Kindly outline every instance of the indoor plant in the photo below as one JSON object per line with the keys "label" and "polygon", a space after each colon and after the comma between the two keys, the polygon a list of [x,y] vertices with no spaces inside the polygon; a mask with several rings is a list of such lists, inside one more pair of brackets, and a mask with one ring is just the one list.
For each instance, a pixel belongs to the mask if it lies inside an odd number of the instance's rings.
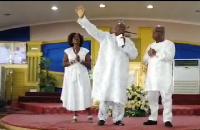
{"label": "indoor plant", "polygon": [[54,92],[55,90],[55,85],[57,81],[55,77],[51,74],[49,72],[49,66],[52,61],[51,59],[48,59],[44,57],[41,57],[41,61],[39,65],[40,69],[40,73],[38,75],[39,81],[40,91],[50,92]]}

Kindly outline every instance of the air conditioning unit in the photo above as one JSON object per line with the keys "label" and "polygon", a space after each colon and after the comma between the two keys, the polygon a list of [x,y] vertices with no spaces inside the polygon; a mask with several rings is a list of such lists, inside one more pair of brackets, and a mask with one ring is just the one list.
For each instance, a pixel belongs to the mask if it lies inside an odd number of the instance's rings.
{"label": "air conditioning unit", "polygon": [[173,63],[173,80],[174,90],[174,94],[200,94],[200,60],[198,59],[175,59]]}

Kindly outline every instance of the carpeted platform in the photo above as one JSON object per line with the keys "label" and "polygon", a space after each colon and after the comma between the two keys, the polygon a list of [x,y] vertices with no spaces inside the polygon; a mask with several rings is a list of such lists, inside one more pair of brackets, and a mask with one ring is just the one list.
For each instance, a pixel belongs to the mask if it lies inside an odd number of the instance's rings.
{"label": "carpeted platform", "polygon": [[123,121],[125,124],[125,126],[114,126],[112,123],[112,119],[113,118],[109,117],[104,126],[98,126],[97,124],[98,120],[96,116],[94,116],[94,123],[89,123],[88,124],[86,116],[88,115],[83,114],[79,115],[78,119],[78,123],[71,123],[71,120],[73,115],[71,114],[44,114],[40,115],[34,114],[36,115],[20,114],[11,114],[1,119],[2,125],[5,126],[10,129],[10,128],[14,130],[25,130],[25,129],[22,128],[27,128],[26,130],[31,129],[46,130],[167,130],[171,129],[176,130],[199,130],[200,128],[200,117],[198,116],[174,116],[173,119],[173,123],[174,127],[172,128],[166,128],[163,123],[162,118],[162,116],[159,116],[158,121],[158,125],[154,126],[145,126],[144,127],[143,122],[147,120],[147,117],[134,117],[124,118]]}
{"label": "carpeted platform", "polygon": [[[1,120],[1,124],[8,129],[15,130],[26,130],[30,129],[51,130],[167,130],[170,128],[166,128],[163,123],[161,113],[162,115],[163,108],[160,104],[159,113],[158,125],[154,126],[143,126],[143,122],[147,120],[147,117],[136,117],[124,118],[125,126],[114,126],[112,123],[112,119],[110,116],[108,119],[105,126],[102,127],[97,125],[97,118],[98,108],[94,107],[92,109],[92,113],[94,116],[94,123],[87,123],[86,112],[84,111],[79,112],[79,122],[74,124],[71,121],[73,114],[69,111],[62,107],[62,102],[61,104],[59,98],[59,93],[27,93],[25,98],[22,96],[22,102],[16,101],[12,102],[12,106],[16,108],[20,108],[22,111],[15,111],[11,114],[2,118]],[[173,105],[173,122],[174,126],[173,130],[200,130],[200,95],[192,95],[194,96],[186,95],[173,95],[173,104],[181,104],[179,105]],[[50,102],[49,98],[54,98],[53,102]],[[41,98],[35,98],[39,96]]]}
{"label": "carpeted platform", "polygon": [[[58,114],[67,113],[71,113],[71,112],[66,110],[66,109],[62,107],[62,103],[24,103],[14,102],[11,104],[15,107],[20,108],[23,110],[32,112],[38,114]],[[200,105],[173,105],[173,109],[172,111],[174,115],[200,115]],[[93,114],[97,114],[98,112],[98,108],[94,107],[92,107],[92,112]],[[162,105],[160,105],[159,110],[159,114],[162,114],[163,109]],[[85,111],[81,111],[78,113],[86,113]]]}

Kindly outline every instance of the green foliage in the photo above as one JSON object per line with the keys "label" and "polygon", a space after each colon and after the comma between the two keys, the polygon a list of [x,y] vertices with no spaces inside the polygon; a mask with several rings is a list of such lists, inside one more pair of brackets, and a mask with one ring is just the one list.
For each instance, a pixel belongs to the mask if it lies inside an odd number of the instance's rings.
{"label": "green foliage", "polygon": [[127,88],[126,93],[127,91],[127,97],[128,99],[126,105],[125,112],[125,116],[132,117],[134,116],[135,117],[145,116],[146,112],[147,114],[149,110],[149,107],[147,99],[145,97],[147,93],[145,92],[141,86],[136,86],[132,85],[132,86]]}
{"label": "green foliage", "polygon": [[40,80],[39,85],[42,91],[48,91],[53,92],[55,88],[55,85],[57,81],[55,77],[51,74],[49,72],[49,66],[51,62],[54,62],[50,59],[46,59],[45,57],[41,57],[41,61],[39,65],[40,69],[41,69],[39,75],[38,73],[38,77]]}

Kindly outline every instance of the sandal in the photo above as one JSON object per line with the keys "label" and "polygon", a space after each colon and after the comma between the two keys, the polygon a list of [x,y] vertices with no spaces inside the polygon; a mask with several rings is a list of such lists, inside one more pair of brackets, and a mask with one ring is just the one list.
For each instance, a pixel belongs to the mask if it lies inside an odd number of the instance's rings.
{"label": "sandal", "polygon": [[93,123],[93,117],[90,115],[88,115],[88,121],[89,123]]}
{"label": "sandal", "polygon": [[73,123],[77,123],[77,116],[73,116],[72,124]]}

